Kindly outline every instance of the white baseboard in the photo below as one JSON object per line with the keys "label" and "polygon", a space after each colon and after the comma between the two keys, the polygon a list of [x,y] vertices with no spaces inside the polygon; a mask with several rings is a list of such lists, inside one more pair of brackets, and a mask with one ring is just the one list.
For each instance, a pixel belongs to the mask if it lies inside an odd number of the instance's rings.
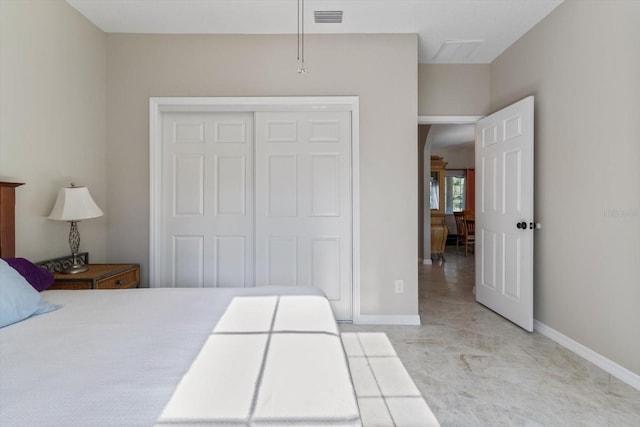
{"label": "white baseboard", "polygon": [[640,375],[636,374],[593,350],[577,342],[563,334],[544,324],[534,319],[534,330],[547,337],[559,344],[572,351],[617,378],[640,391]]}
{"label": "white baseboard", "polygon": [[360,315],[354,319],[353,323],[363,325],[420,325],[420,315]]}
{"label": "white baseboard", "polygon": [[432,265],[432,260],[429,258],[425,259],[424,259],[422,263],[425,265]]}

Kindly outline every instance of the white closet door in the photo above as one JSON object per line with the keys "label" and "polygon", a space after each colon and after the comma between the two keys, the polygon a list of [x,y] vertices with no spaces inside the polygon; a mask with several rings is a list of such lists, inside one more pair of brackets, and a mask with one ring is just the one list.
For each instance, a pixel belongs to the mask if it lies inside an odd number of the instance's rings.
{"label": "white closet door", "polygon": [[349,112],[261,112],[256,114],[256,285],[314,286],[322,289],[330,300],[336,317],[340,320],[350,320],[352,303],[352,256],[351,151],[351,117]]}
{"label": "white closet door", "polygon": [[254,279],[253,246],[254,189],[253,184],[253,113],[163,113],[162,185],[161,282],[155,286],[174,287],[236,287],[253,286]]}

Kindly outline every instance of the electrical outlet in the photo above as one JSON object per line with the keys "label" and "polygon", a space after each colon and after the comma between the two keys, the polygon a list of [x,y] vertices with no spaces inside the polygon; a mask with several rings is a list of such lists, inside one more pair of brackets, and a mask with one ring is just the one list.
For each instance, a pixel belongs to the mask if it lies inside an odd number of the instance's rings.
{"label": "electrical outlet", "polygon": [[404,280],[401,280],[399,279],[394,281],[395,289],[395,293],[401,294],[404,293]]}

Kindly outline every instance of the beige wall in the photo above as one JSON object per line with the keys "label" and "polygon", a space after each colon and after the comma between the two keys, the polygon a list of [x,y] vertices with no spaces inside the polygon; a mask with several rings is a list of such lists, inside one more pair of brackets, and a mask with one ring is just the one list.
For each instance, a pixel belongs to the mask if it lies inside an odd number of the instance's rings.
{"label": "beige wall", "polygon": [[640,375],[640,190],[640,54],[640,1],[576,1],[570,0],[565,2],[491,64],[491,107],[495,110],[529,95],[536,96],[535,180],[536,220],[544,225],[535,235],[535,318],[547,325]]}
{"label": "beige wall", "polygon": [[[108,100],[107,152],[109,216],[108,256],[111,261],[134,261],[142,263],[147,273],[149,245],[149,144],[148,103],[151,96],[232,96],[359,95],[360,99],[361,314],[417,315],[418,310],[417,285],[417,166],[416,151],[417,129],[417,35],[332,35],[306,37],[306,59],[309,75],[296,74],[296,36],[263,35],[259,36],[151,35],[109,34],[107,38]],[[405,294],[394,294],[393,279],[405,279]]]}
{"label": "beige wall", "polygon": [[[16,214],[16,255],[36,261],[70,254],[68,242],[69,224],[45,219],[53,206],[58,189],[72,182],[88,186],[97,204],[107,213],[106,188],[106,36],[64,1],[1,1],[0,6],[0,176],[13,177],[27,184],[17,189]],[[106,226],[108,216],[83,222],[79,226],[82,240],[80,250],[90,252],[92,261],[104,261],[106,253]]]}
{"label": "beige wall", "polygon": [[467,147],[468,146],[459,147],[453,146],[455,147],[432,147],[431,154],[443,157],[443,158],[447,163],[446,169],[475,169],[475,150],[473,146]]}
{"label": "beige wall", "polygon": [[490,113],[490,64],[420,64],[418,74],[418,112],[419,116],[434,115],[484,115]]}

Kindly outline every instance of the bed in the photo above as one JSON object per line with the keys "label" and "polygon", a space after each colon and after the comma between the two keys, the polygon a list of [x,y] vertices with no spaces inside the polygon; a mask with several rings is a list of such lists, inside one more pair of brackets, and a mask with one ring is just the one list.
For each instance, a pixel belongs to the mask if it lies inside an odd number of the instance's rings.
{"label": "bed", "polygon": [[[362,422],[343,344],[328,301],[319,290],[311,288],[267,287],[260,288],[83,290],[45,290],[39,293],[4,260],[0,260],[1,304],[0,327],[0,426],[74,425],[79,426],[170,426],[174,425],[251,426],[361,426]],[[13,186],[0,183],[0,227],[1,231],[0,258],[13,257],[14,250]],[[48,309],[14,323],[5,323],[14,284]]]}
{"label": "bed", "polygon": [[360,425],[359,412],[340,337],[327,300],[314,289],[292,291],[288,288],[250,288],[246,289],[143,289],[96,291],[43,291],[42,298],[63,308],[0,329],[0,426],[78,425],[83,426],[122,425],[336,425],[345,426]]}

